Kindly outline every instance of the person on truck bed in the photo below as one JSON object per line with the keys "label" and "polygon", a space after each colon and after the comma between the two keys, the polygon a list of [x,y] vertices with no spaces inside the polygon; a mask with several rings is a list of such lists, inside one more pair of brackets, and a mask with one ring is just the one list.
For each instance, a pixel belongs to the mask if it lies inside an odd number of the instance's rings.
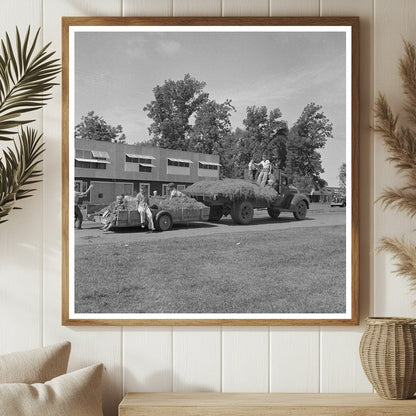
{"label": "person on truck bed", "polygon": [[263,153],[262,160],[257,166],[261,166],[261,171],[258,177],[257,181],[260,186],[265,186],[267,182],[269,174],[271,173],[271,170],[272,166],[270,160],[267,159],[267,155]]}
{"label": "person on truck bed", "polygon": [[139,215],[140,213],[141,228],[145,228],[145,221],[147,217],[149,231],[155,231],[153,220],[153,215],[150,209],[149,204],[149,197],[146,191],[146,186],[140,186],[140,191],[137,195],[138,209]]}

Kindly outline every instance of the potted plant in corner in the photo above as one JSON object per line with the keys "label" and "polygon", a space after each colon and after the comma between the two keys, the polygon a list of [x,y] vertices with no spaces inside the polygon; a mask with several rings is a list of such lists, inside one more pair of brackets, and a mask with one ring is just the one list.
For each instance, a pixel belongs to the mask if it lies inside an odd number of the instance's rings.
{"label": "potted plant in corner", "polygon": [[[416,319],[388,317],[382,318],[371,317],[366,319],[366,328],[360,343],[360,356],[364,371],[378,394],[382,397],[390,399],[405,399],[412,398],[416,391]],[[376,102],[375,115],[377,122],[374,131],[380,134],[391,155],[388,159],[407,180],[409,184],[402,189],[392,188],[385,189],[379,199],[384,207],[393,207],[405,211],[412,219],[416,214],[416,55],[416,45],[404,41],[405,55],[400,61],[400,73],[404,91],[407,97],[404,109],[410,121],[411,128],[398,125],[398,116],[394,115],[384,95],[380,93]],[[379,249],[391,252],[396,262],[396,274],[408,278],[412,290],[416,290],[416,245],[401,238],[382,237]]]}
{"label": "potted plant in corner", "polygon": [[[14,143],[14,148],[9,147],[3,150],[3,156],[0,160],[0,224],[7,221],[6,217],[10,214],[12,209],[18,209],[16,201],[29,197],[34,190],[32,185],[39,182],[42,172],[39,166],[42,160],[43,147],[42,136],[35,129],[27,127],[27,124],[33,121],[25,118],[25,114],[42,108],[52,96],[49,92],[55,84],[53,81],[61,69],[58,59],[51,59],[55,52],[48,52],[49,43],[38,51],[35,50],[40,28],[31,41],[30,26],[22,39],[17,28],[15,46],[14,48],[7,33],[5,35],[5,39],[0,41],[0,141],[13,141],[12,137],[18,135],[18,144]],[[16,127],[21,129],[16,131]]]}

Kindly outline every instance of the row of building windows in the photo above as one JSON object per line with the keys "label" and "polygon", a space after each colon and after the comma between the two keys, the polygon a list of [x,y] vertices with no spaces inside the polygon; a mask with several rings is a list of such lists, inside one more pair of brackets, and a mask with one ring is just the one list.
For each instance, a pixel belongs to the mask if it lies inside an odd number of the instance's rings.
{"label": "row of building windows", "polygon": [[150,159],[142,158],[138,158],[132,157],[128,155],[126,155],[126,160],[124,160],[128,163],[135,163],[148,164],[152,164],[152,160]]}
{"label": "row of building windows", "polygon": [[[113,192],[127,196],[135,196],[134,187],[134,183],[122,182],[115,183],[113,182],[101,182],[93,181],[90,183],[94,185],[94,191],[81,199],[85,201],[97,203],[101,203],[103,199],[108,199],[108,194]],[[156,185],[146,182],[140,182],[138,186],[140,188],[144,187],[144,193],[150,196],[158,192],[154,189]],[[88,182],[81,180],[75,180],[74,185],[75,192],[85,192],[88,187]],[[169,184],[165,183],[161,185],[161,195],[166,197],[169,193],[168,188]],[[182,191],[186,189],[186,185],[182,184],[177,184],[177,190]],[[160,185],[158,187],[160,191]]]}
{"label": "row of building windows", "polygon": [[188,168],[190,167],[190,163],[193,163],[191,162],[185,161],[173,159],[168,158],[168,166],[186,167]]}
{"label": "row of building windows", "polygon": [[208,164],[201,162],[199,162],[199,168],[201,169],[214,170],[218,170],[219,166],[216,164]]}
{"label": "row of building windows", "polygon": [[[109,153],[102,151],[86,150],[76,149],[75,162],[75,167],[91,169],[106,169],[106,165],[109,164]],[[140,172],[152,173],[152,168],[157,167],[152,163],[156,159],[152,156],[131,154],[126,154],[125,158],[125,162],[131,164],[137,164],[139,173]],[[167,158],[167,165],[169,166],[189,169],[193,161],[171,158]],[[220,165],[215,163],[205,162],[198,162],[199,169],[208,170],[218,170]]]}
{"label": "row of building windows", "polygon": [[75,157],[78,158],[90,159],[103,160],[107,160],[110,158],[108,152],[102,151],[92,150],[88,150],[76,149],[75,153]]}
{"label": "row of building windows", "polygon": [[75,162],[75,167],[81,168],[94,169],[106,169],[106,163],[92,162],[83,161],[78,159],[76,159]]}

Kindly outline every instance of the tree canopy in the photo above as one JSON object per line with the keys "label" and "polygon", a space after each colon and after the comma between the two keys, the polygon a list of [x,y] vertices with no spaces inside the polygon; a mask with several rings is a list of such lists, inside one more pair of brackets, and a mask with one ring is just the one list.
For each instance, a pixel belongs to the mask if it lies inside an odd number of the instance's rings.
{"label": "tree canopy", "polygon": [[342,163],[339,169],[339,176],[338,174],[339,181],[339,185],[340,189],[344,194],[346,191],[346,162]]}
{"label": "tree canopy", "polygon": [[287,173],[292,176],[297,175],[310,178],[321,186],[323,182],[319,175],[324,172],[322,165],[321,155],[317,150],[324,147],[328,138],[333,137],[332,132],[333,128],[332,124],[322,111],[322,106],[313,103],[309,103],[304,109],[301,115],[290,130],[288,137],[287,148]]}
{"label": "tree canopy", "polygon": [[91,140],[104,141],[118,143],[125,143],[126,138],[121,125],[113,126],[109,124],[101,117],[95,114],[94,111],[89,111],[87,115],[81,117],[81,123],[75,126],[75,138],[87,139]]}
{"label": "tree canopy", "polygon": [[273,164],[280,168],[284,169],[286,165],[286,146],[288,131],[287,121],[282,120],[282,114],[279,108],[274,108],[269,113],[266,106],[251,106],[246,108],[246,117],[243,121],[246,130],[236,131],[236,147],[238,154],[238,163],[240,167],[240,177],[243,173],[243,170],[246,169],[249,162],[252,158],[257,161],[261,160],[263,154],[266,153]]}
{"label": "tree canopy", "polygon": [[185,74],[184,79],[175,81],[170,79],[166,81],[161,86],[157,85],[153,90],[155,99],[148,104],[143,109],[153,121],[148,130],[151,136],[152,144],[159,147],[172,149],[189,150],[189,134],[193,128],[189,122],[190,118],[208,101],[208,93],[204,92],[205,82],[197,80],[189,74]]}
{"label": "tree canopy", "polygon": [[196,113],[195,122],[190,134],[189,149],[196,152],[214,154],[219,154],[223,145],[224,140],[231,132],[231,122],[230,120],[231,112],[236,110],[231,104],[231,100],[227,100],[223,103],[220,104],[213,100],[209,100],[202,104]]}
{"label": "tree canopy", "polygon": [[320,188],[327,185],[320,176],[324,171],[319,150],[324,147],[328,138],[332,137],[332,124],[322,110],[322,106],[312,103],[308,104],[290,130],[287,121],[283,120],[281,110],[276,107],[269,111],[266,106],[247,106],[246,115],[243,121],[243,127],[232,131],[231,116],[235,109],[229,98],[220,103],[208,98],[209,94],[204,91],[207,83],[198,80],[189,74],[185,74],[183,79],[177,80],[168,79],[164,83],[153,88],[154,99],[143,109],[153,121],[148,129],[150,136],[148,143],[158,147],[220,155],[221,176],[230,177],[242,177],[251,159],[259,161],[265,152],[273,164],[286,171],[294,184],[304,188]]}

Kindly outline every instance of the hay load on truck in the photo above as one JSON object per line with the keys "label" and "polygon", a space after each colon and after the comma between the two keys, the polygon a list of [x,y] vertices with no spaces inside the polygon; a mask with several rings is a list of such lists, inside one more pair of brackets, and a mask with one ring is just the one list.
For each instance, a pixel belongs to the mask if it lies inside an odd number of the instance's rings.
{"label": "hay load on truck", "polygon": [[223,216],[230,215],[234,223],[246,225],[252,222],[254,214],[254,209],[267,209],[269,216],[273,219],[277,219],[281,212],[291,212],[297,221],[305,219],[309,205],[309,201],[306,195],[299,193],[291,188],[288,183],[288,177],[276,167],[271,178],[266,186],[261,186],[254,181],[239,179],[226,179],[214,181],[200,181],[190,186],[184,191],[188,196],[192,197],[210,207],[209,218],[210,222],[219,222]]}

